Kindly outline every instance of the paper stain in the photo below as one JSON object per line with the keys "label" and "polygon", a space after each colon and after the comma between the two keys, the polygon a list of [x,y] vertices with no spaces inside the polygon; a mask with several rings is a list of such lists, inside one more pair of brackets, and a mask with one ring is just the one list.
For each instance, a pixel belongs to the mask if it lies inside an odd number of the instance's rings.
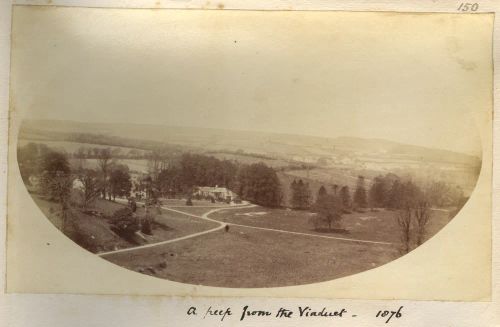
{"label": "paper stain", "polygon": [[463,70],[468,71],[472,71],[476,69],[477,67],[477,63],[470,61],[466,60],[459,55],[459,54],[463,49],[462,45],[458,42],[457,38],[453,37],[448,37],[446,40],[446,48],[451,59],[453,59]]}

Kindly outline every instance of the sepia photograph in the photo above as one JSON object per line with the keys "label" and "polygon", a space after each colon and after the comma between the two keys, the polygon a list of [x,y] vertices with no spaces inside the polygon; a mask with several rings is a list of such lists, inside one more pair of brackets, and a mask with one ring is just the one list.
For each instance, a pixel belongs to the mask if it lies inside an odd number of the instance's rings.
{"label": "sepia photograph", "polygon": [[[491,133],[492,99],[491,16],[401,13],[207,11],[195,10],[128,10],[52,8],[19,6],[13,10],[11,76],[11,124],[10,145],[15,148],[9,170],[9,192],[30,195],[19,207],[34,203],[49,223],[78,248],[127,271],[184,284],[229,288],[266,288],[305,285],[330,281],[369,271],[411,254],[448,228],[474,196],[484,198],[484,211],[475,211],[479,224],[490,220]],[[483,227],[470,223],[471,235]],[[464,235],[453,235],[458,244]],[[489,256],[488,248],[479,255]]]}

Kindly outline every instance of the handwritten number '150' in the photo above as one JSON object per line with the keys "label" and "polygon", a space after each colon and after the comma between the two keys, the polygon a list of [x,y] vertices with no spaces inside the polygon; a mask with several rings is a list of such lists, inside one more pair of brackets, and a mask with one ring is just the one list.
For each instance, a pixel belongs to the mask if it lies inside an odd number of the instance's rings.
{"label": "handwritten number '150'", "polygon": [[457,9],[457,11],[468,12],[476,12],[479,8],[479,4],[477,3],[461,3]]}

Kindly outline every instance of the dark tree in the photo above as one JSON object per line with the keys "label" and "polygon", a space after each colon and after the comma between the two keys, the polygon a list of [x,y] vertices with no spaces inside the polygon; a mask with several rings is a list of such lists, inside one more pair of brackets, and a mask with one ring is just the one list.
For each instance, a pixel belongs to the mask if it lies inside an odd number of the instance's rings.
{"label": "dark tree", "polygon": [[108,148],[104,148],[102,149],[94,149],[94,154],[98,155],[97,156],[98,161],[98,165],[101,171],[102,176],[101,177],[101,186],[102,196],[104,199],[106,198],[108,181],[110,164],[111,164],[111,150]]}
{"label": "dark tree", "polygon": [[354,195],[354,202],[358,208],[365,208],[367,205],[367,198],[365,186],[365,180],[363,176],[358,176],[357,184],[356,189]]}
{"label": "dark tree", "polygon": [[325,226],[331,231],[333,227],[340,228],[342,219],[342,212],[343,208],[339,197],[325,193],[321,195],[319,193],[317,199],[313,207],[315,213],[318,215],[312,218],[312,222],[316,228],[314,229],[319,229]]}
{"label": "dark tree", "polygon": [[291,185],[292,193],[292,207],[295,209],[306,209],[310,207],[311,197],[310,189],[309,188],[309,184],[305,183],[300,179],[297,183],[294,179]]}
{"label": "dark tree", "polygon": [[340,197],[342,204],[343,208],[346,209],[351,207],[351,198],[350,191],[348,186],[343,186],[340,191]]}
{"label": "dark tree", "polygon": [[85,210],[90,206],[99,195],[101,191],[100,188],[101,182],[100,184],[99,175],[95,170],[89,169],[80,169],[77,174],[78,180],[82,186],[82,206]]}
{"label": "dark tree", "polygon": [[244,199],[259,205],[270,207],[276,207],[280,206],[282,197],[280,183],[275,171],[263,163],[258,163],[256,164],[246,165],[241,167],[238,175],[239,187],[238,194]]}
{"label": "dark tree", "polygon": [[131,180],[130,176],[128,172],[122,169],[113,169],[110,175],[109,184],[110,192],[114,201],[118,195],[118,197],[126,197],[130,195],[131,187],[132,187]]}
{"label": "dark tree", "polygon": [[401,252],[406,254],[406,253],[410,252],[411,248],[411,230],[412,212],[411,208],[408,206],[398,212],[397,221],[400,228],[402,247]]}
{"label": "dark tree", "polygon": [[369,198],[370,206],[373,207],[384,207],[388,191],[386,181],[383,176],[377,176],[374,180],[372,185],[369,191]]}
{"label": "dark tree", "polygon": [[425,236],[427,231],[427,226],[429,222],[431,215],[429,204],[426,200],[422,200],[417,203],[415,208],[415,212],[416,234],[416,242],[417,246],[421,245],[424,241]]}
{"label": "dark tree", "polygon": [[69,203],[73,181],[71,177],[71,173],[69,163],[66,154],[57,152],[49,152],[43,155],[41,167],[42,175],[41,181],[42,189],[51,199],[58,201],[61,205],[62,213],[62,220],[61,229],[64,233],[66,226],[66,222],[69,211]]}

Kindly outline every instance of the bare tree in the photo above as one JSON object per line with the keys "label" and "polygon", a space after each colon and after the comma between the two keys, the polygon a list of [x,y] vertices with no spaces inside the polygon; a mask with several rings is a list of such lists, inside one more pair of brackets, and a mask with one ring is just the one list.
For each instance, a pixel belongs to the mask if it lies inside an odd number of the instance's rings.
{"label": "bare tree", "polygon": [[411,246],[411,230],[412,212],[411,208],[407,205],[404,209],[399,211],[397,218],[398,224],[400,228],[402,245],[402,253],[406,253],[410,252]]}
{"label": "bare tree", "polygon": [[78,174],[78,179],[82,185],[82,205],[84,209],[87,209],[89,205],[91,205],[101,192],[99,179],[96,171],[89,169],[85,170],[80,170]]}
{"label": "bare tree", "polygon": [[430,209],[428,202],[424,200],[417,202],[415,210],[416,233],[416,242],[417,246],[421,245],[424,241],[424,239],[426,232],[427,225],[429,222],[431,216]]}
{"label": "bare tree", "polygon": [[102,184],[101,186],[102,196],[105,200],[106,196],[109,170],[111,162],[111,151],[109,148],[100,149],[98,153],[98,165],[101,170],[102,174]]}
{"label": "bare tree", "polygon": [[75,154],[75,158],[79,159],[78,160],[78,163],[79,169],[83,169],[85,163],[85,159],[87,154],[87,152],[86,148],[80,146]]}

